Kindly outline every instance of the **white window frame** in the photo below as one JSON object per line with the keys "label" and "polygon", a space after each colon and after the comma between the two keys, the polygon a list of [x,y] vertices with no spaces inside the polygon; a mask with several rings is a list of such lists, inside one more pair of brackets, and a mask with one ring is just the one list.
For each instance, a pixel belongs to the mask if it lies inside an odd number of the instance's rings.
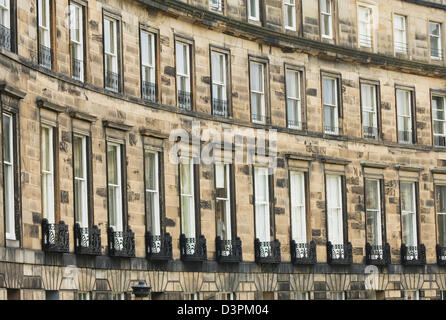
{"label": "white window frame", "polygon": [[[109,198],[112,191],[115,195],[115,204],[116,212],[112,212],[109,205],[109,218],[113,216],[115,224],[113,226],[109,220],[110,227],[112,227],[115,232],[123,232],[123,223],[122,186],[122,165],[121,167],[122,157],[121,152],[122,145],[117,143],[107,142],[107,166],[109,166],[108,149],[111,147],[116,149],[116,164],[117,184],[110,183],[110,177],[108,177],[107,185],[108,187],[108,194]],[[110,199],[107,200],[110,201]]]}
{"label": "white window frame", "polygon": [[[402,190],[402,186],[403,184],[407,184],[411,186],[411,192],[410,192],[412,199],[408,199],[412,202],[412,205],[414,209],[414,211],[412,211],[404,210],[402,204],[401,205],[401,223],[403,224],[404,220],[404,216],[411,215],[414,223],[413,224],[413,229],[410,231],[413,232],[412,239],[413,239],[413,243],[406,243],[408,242],[404,240],[402,236],[402,243],[406,245],[407,246],[415,246],[415,248],[418,244],[418,232],[417,227],[418,223],[417,218],[417,213],[416,190],[416,183],[412,181],[400,181],[400,190]],[[402,225],[402,232],[404,235],[404,226]],[[403,201],[401,198],[401,202]],[[417,256],[417,251],[416,254]]]}
{"label": "white window frame", "polygon": [[[152,230],[149,231],[153,234],[151,235],[160,236],[161,234],[161,223],[160,200],[160,183],[159,179],[160,175],[159,170],[159,152],[155,151],[150,151],[146,150],[145,155],[146,159],[149,154],[154,155],[154,177],[155,181],[154,182],[154,188],[150,188],[147,184],[147,172],[148,168],[146,168],[145,177],[145,185],[146,199],[151,195],[153,195],[154,201],[154,206],[155,212],[151,212],[152,226]],[[146,208],[146,214],[148,218],[150,208]],[[146,161],[146,165],[148,164]]]}
{"label": "white window frame", "polygon": [[[443,58],[442,38],[442,24],[440,23],[429,21],[429,39],[430,51],[430,55],[431,59],[438,60],[442,60]],[[432,42],[433,38],[435,38],[437,42],[437,47],[439,51],[438,51],[437,55],[432,55]],[[431,31],[431,25],[433,24],[438,25],[439,34],[437,35],[433,34]]]}
{"label": "white window frame", "polygon": [[[289,30],[296,31],[296,5],[295,0],[283,0],[284,19],[284,23],[285,29]],[[288,25],[289,20],[289,16],[288,14],[290,11],[292,15],[291,19],[292,25]]]}
{"label": "white window frame", "polygon": [[[433,122],[432,127],[433,125],[434,144],[435,146],[435,137],[442,137],[446,140],[446,98],[445,96],[437,95],[432,95],[432,120]],[[436,128],[435,123],[439,121],[442,125],[443,129],[443,134],[439,133],[436,132]],[[442,110],[438,108],[438,104],[439,103],[435,103],[437,107],[435,108],[434,109],[434,101],[439,98],[443,100]],[[437,111],[442,111],[443,113],[443,119],[438,118],[437,115]]]}
{"label": "white window frame", "polygon": [[[375,235],[377,239],[377,243],[369,243],[374,247],[372,255],[372,259],[382,258],[383,252],[382,247],[376,252],[375,246],[383,246],[382,223],[382,219],[381,196],[382,198],[381,191],[381,180],[377,179],[370,178],[366,178],[365,193],[366,199],[370,198],[369,197],[367,191],[367,184],[368,182],[373,184],[373,188],[376,188],[377,200],[376,198],[377,203],[375,203],[375,208],[367,208],[367,203],[368,199],[366,202],[366,220],[369,213],[370,214],[373,215],[374,223],[375,221],[374,227],[377,228]],[[368,238],[368,235],[365,237]]]}
{"label": "white window frame", "polygon": [[[286,86],[286,96],[287,120],[287,124],[288,128],[300,130],[302,129],[302,101],[301,97],[302,79],[301,71],[289,68],[286,68],[285,76]],[[289,82],[289,74],[293,74],[292,77],[294,78],[296,94],[295,96],[291,95],[291,90],[289,90],[290,86],[293,84]],[[297,110],[293,111],[294,115],[294,119],[290,119],[290,109],[289,104],[297,105]]]}
{"label": "white window frame", "polygon": [[[441,211],[440,203],[442,202],[441,199],[441,194],[442,196],[441,190],[442,188],[446,188],[446,184],[439,184],[435,185],[435,194],[436,192],[435,198],[437,202],[437,193],[438,195],[438,201],[436,204],[436,212],[437,232],[438,237],[437,240],[437,244],[441,245],[439,246],[444,248],[445,244],[446,243],[441,243],[440,238],[440,221],[439,217],[441,216],[445,218],[446,220],[446,211]],[[442,235],[442,239],[446,239],[446,234],[446,233]],[[441,255],[442,260],[446,260],[446,256]],[[446,242],[446,240],[442,241]]]}
{"label": "white window frame", "polygon": [[[3,123],[4,123],[6,118],[10,122],[9,127],[9,138],[7,142],[9,147],[10,159],[5,159],[5,153],[3,153],[4,186],[5,194],[4,193],[5,201],[5,209],[6,239],[11,240],[16,240],[15,223],[15,155],[16,151],[14,147],[14,116],[8,113],[3,113]],[[10,191],[7,195],[6,190]],[[5,128],[4,124],[3,126],[3,130]],[[8,185],[7,189],[5,185]],[[5,134],[5,131],[2,133]],[[2,141],[5,142],[5,139]]]}
{"label": "white window frame", "polygon": [[[300,171],[290,170],[290,193],[291,215],[291,229],[292,239],[298,244],[307,244],[307,232],[306,228],[307,224],[306,217],[306,198],[305,173]],[[293,184],[293,176],[296,180]],[[298,201],[299,197],[301,201]]]}
{"label": "white window frame", "polygon": [[[88,228],[89,222],[88,190],[88,182],[87,159],[87,136],[83,135],[75,134],[74,137],[81,139],[81,151],[82,149],[81,159],[83,172],[82,173],[83,177],[77,177],[74,169],[74,183],[81,183],[81,195],[75,194],[75,203],[77,203],[76,198],[80,196],[82,206],[81,208],[77,207],[76,210],[76,221],[80,226],[82,228]],[[77,161],[74,153],[73,155],[73,160]]]}
{"label": "white window frame", "polygon": [[[269,175],[268,168],[264,167],[254,167],[255,208],[255,229],[256,237],[260,242],[264,243],[268,243],[271,241],[270,218],[271,214],[270,210],[269,189]],[[265,245],[261,251],[264,256],[262,257],[268,257],[271,253],[271,248],[269,245]],[[259,190],[260,182],[261,179],[264,179],[263,184],[265,190]],[[265,199],[261,199],[262,192],[265,196]],[[261,214],[263,211],[264,215]]]}
{"label": "white window frame", "polygon": [[[365,127],[370,127],[369,123],[365,123],[365,118],[366,120],[365,114],[368,114],[368,119],[372,119],[372,128],[376,128],[376,133],[378,133],[378,119],[377,90],[377,86],[373,84],[365,83],[360,83],[361,93],[361,104],[362,118],[363,132],[365,136]],[[371,94],[372,101],[366,101],[366,96],[365,92],[372,89],[372,96]],[[374,138],[376,139],[379,137],[377,136]]]}
{"label": "white window frame", "polygon": [[[156,59],[155,46],[156,46],[155,42],[156,36],[153,32],[150,32],[145,30],[141,30],[140,34],[141,40],[141,63],[142,81],[154,84],[156,83],[156,77],[155,79],[156,73]],[[149,69],[146,73],[144,69]],[[147,78],[147,73],[148,75],[149,80]],[[143,46],[145,42],[146,46]]]}
{"label": "white window frame", "polygon": [[[413,95],[412,97],[413,92],[411,90],[401,89],[397,88],[396,91],[397,114],[398,122],[397,120],[398,136],[398,142],[403,143],[409,143],[409,144],[414,142],[413,135],[413,108],[412,103]],[[406,114],[407,105],[403,106],[402,107],[400,103],[398,103],[398,94],[400,91],[405,93],[403,94],[408,94],[408,98],[407,100],[409,104],[408,106],[409,114]],[[399,139],[399,133],[400,131],[409,132],[409,137],[410,141],[406,141],[402,140]],[[408,130],[400,130],[402,129],[406,129],[406,127],[402,128],[400,126],[400,119],[404,123],[406,122],[402,120],[408,120],[406,119],[410,120],[408,122]]]}
{"label": "white window frame", "polygon": [[[251,86],[250,84],[251,102],[251,110],[252,122],[256,123],[265,124],[266,122],[266,110],[265,79],[265,64],[260,62],[250,61],[250,80]],[[253,65],[257,65],[260,66],[260,70],[259,75],[261,76],[260,83],[262,87],[260,89],[262,90],[254,90],[253,87]],[[254,120],[253,114],[254,116],[253,110],[254,112],[253,105],[253,96],[260,96],[260,101],[261,103],[260,107],[261,115],[256,114],[257,117]],[[263,117],[259,120],[258,118],[259,116]]]}
{"label": "white window frame", "polygon": [[[191,45],[188,43],[180,40],[176,40],[175,42],[176,50],[175,48],[176,60],[176,65],[177,97],[177,102],[179,106],[180,104],[178,92],[182,91],[183,92],[191,94],[192,89],[191,64]],[[179,66],[186,66],[185,70],[180,70]],[[192,108],[192,100],[190,106]]]}
{"label": "white window frame", "polygon": [[[47,219],[49,224],[55,224],[55,200],[54,195],[55,191],[54,158],[54,131],[55,127],[45,125],[41,125],[41,158],[44,159],[42,146],[43,144],[43,130],[48,130],[48,140],[49,144],[47,148],[48,154],[47,154],[49,161],[49,170],[45,170],[42,164],[42,207],[43,217]],[[48,180],[48,189],[45,189],[43,182],[45,175]],[[48,207],[44,206],[47,202]]]}
{"label": "white window frame", "polygon": [[[39,40],[39,44],[51,49],[51,29],[50,8],[50,4],[51,6],[50,0],[38,0],[38,25],[40,30],[41,28],[44,40],[40,35]],[[44,1],[45,3],[45,8],[46,8],[45,12],[45,16],[46,18],[44,22],[43,20],[42,13],[43,3]]]}
{"label": "white window frame", "polygon": [[[408,50],[407,35],[407,17],[403,15],[395,14],[393,16],[393,23],[394,49],[395,53],[407,54]],[[397,33],[401,33],[401,36],[403,41],[401,42],[397,42]],[[398,26],[397,21],[397,19],[402,19],[403,25],[403,27]]]}
{"label": "white window frame", "polygon": [[[211,52],[212,74],[212,91],[213,89],[212,95],[213,99],[217,99],[227,101],[227,55],[223,53],[212,50]],[[217,79],[216,76],[215,68],[217,68],[219,67],[222,73],[223,79]],[[214,93],[221,91],[221,97],[220,97]],[[219,66],[215,66],[214,63],[218,60]]]}
{"label": "white window frame", "polygon": [[4,27],[9,29],[11,28],[10,17],[10,0],[0,0],[0,25]]}
{"label": "white window frame", "polygon": [[209,7],[211,10],[222,11],[223,7],[222,2],[225,0],[209,0]]}
{"label": "white window frame", "polygon": [[[74,58],[75,59],[81,62],[81,68],[80,77],[76,80],[84,81],[84,34],[84,30],[83,22],[84,24],[83,10],[83,6],[76,3],[70,1],[70,40],[72,48],[71,54],[72,54],[72,62]],[[77,31],[78,29],[80,39],[77,39],[76,36]]]}
{"label": "white window frame", "polygon": [[[119,75],[118,54],[118,26],[119,20],[111,18],[105,15],[103,21],[104,25],[104,50],[105,60],[104,62],[105,76],[107,76],[107,72],[111,72]],[[107,69],[109,68],[107,61],[107,57],[111,62],[111,70]],[[115,88],[106,87],[106,89],[115,90]],[[118,85],[118,91],[119,89],[119,83]]]}
{"label": "white window frame", "polygon": [[[222,178],[220,173],[223,173],[226,179],[226,185],[223,187],[226,188],[227,194],[223,197],[216,197],[216,202],[220,201],[224,202],[225,206],[225,217],[227,224],[227,229],[222,236],[222,240],[232,240],[232,234],[231,199],[231,184],[230,165],[222,163],[216,163],[215,166],[216,173],[215,177],[216,181],[216,188],[220,187],[220,178]],[[225,180],[223,178],[223,185]],[[223,170],[222,172],[219,170]]]}
{"label": "white window frame", "polygon": [[[260,21],[260,9],[259,0],[247,0],[248,6],[248,19],[251,20],[256,21]],[[252,9],[254,9],[256,14],[257,15],[253,15],[251,14],[253,10]],[[252,7],[252,3],[250,2],[254,2],[254,8],[253,8]]]}
{"label": "white window frame", "polygon": [[[358,46],[361,47],[368,48],[372,48],[373,42],[372,27],[373,29],[373,10],[371,7],[362,5],[358,5],[358,14],[357,12],[358,20]],[[361,19],[362,17],[361,11],[364,10],[368,11],[368,16],[367,14],[368,19]],[[365,34],[361,33],[362,28],[364,28],[365,32]]]}
{"label": "white window frame", "polygon": [[[335,104],[329,104],[324,102],[324,91],[323,89],[322,91],[322,95],[324,120],[324,133],[328,134],[337,135],[339,134],[339,108],[338,83],[339,79],[335,77],[325,76],[323,76],[322,79],[322,90],[324,86],[323,85],[324,81],[330,81],[334,84],[333,85]],[[334,125],[336,125],[333,130],[327,130],[325,115],[325,108],[330,108],[330,110],[333,110],[334,114]]]}
{"label": "white window frame", "polygon": [[[324,38],[329,39],[333,39],[333,0],[328,0],[330,1],[330,5],[328,6],[330,11],[323,11],[322,8],[322,1],[327,1],[325,0],[320,0],[320,19],[321,37]],[[329,34],[324,34],[323,31],[324,28],[321,26],[325,26],[324,17],[327,16],[330,18],[328,19],[329,29],[328,27]]]}
{"label": "white window frame", "polygon": [[[334,258],[339,259],[345,258],[344,237],[344,220],[343,205],[344,207],[342,192],[342,175],[326,174],[326,192],[327,214],[327,239],[331,242],[333,246],[333,250],[332,254]],[[336,183],[337,187],[338,194],[332,194],[336,191],[331,189],[332,183]],[[337,198],[338,205],[332,202],[334,198]],[[342,245],[342,247],[336,247]]]}
{"label": "white window frame", "polygon": [[[193,159],[184,157],[180,159],[179,169],[180,191],[181,222],[181,232],[189,239],[197,239],[196,228],[196,224],[195,199],[195,183],[194,166]],[[188,166],[190,180],[188,183],[190,189],[190,193],[185,192],[182,187],[183,183],[181,180],[181,166]],[[186,212],[183,206],[183,199],[189,199],[189,209],[188,213],[190,215],[186,218]],[[196,243],[191,243],[187,250],[186,254],[194,254],[195,252]]]}

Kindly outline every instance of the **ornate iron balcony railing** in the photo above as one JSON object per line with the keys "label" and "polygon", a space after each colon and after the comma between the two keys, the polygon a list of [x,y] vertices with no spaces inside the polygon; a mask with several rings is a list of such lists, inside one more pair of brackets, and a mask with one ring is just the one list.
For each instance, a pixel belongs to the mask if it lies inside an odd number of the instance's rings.
{"label": "ornate iron balcony railing", "polygon": [[444,147],[446,146],[446,136],[444,136],[434,135],[434,144],[435,146]]}
{"label": "ornate iron balcony railing", "polygon": [[69,252],[69,239],[68,226],[62,221],[56,224],[50,224],[47,219],[42,219],[42,250],[46,252],[50,252],[65,253]]}
{"label": "ornate iron balcony railing", "polygon": [[120,84],[120,74],[109,71],[106,71],[105,76],[105,88],[108,90],[115,92],[119,92]]}
{"label": "ornate iron balcony railing", "polygon": [[157,87],[155,83],[154,83],[143,81],[142,84],[142,96],[143,100],[152,102],[156,102],[156,95]]}
{"label": "ornate iron balcony railing", "polygon": [[442,266],[446,266],[446,247],[441,247],[438,243],[436,246],[437,262],[437,264]]}
{"label": "ornate iron balcony railing", "polygon": [[405,265],[414,265],[418,266],[425,265],[426,263],[426,250],[424,244],[420,244],[416,246],[407,246],[403,243],[401,246],[401,263]]}
{"label": "ornate iron balcony railing", "polygon": [[304,128],[304,123],[299,121],[292,120],[288,120],[287,122],[288,126],[288,128],[299,130],[303,130]]}
{"label": "ornate iron balcony railing", "polygon": [[228,117],[228,104],[226,100],[214,99],[212,100],[213,114],[215,115],[224,117]]}
{"label": "ornate iron balcony railing", "polygon": [[53,50],[43,45],[40,45],[39,48],[39,55],[38,53],[39,64],[44,67],[48,69],[52,69],[53,59]]}
{"label": "ornate iron balcony railing", "polygon": [[253,112],[252,117],[252,122],[260,123],[265,124],[271,123],[270,122],[270,117],[265,115],[255,114]]}
{"label": "ornate iron balcony railing", "polygon": [[369,265],[386,265],[391,263],[391,256],[390,245],[386,242],[385,245],[371,245],[370,243],[366,243],[366,264]]}
{"label": "ornate iron balcony railing", "polygon": [[178,93],[178,106],[181,110],[182,109],[190,111],[192,108],[192,96],[191,92],[187,92],[179,90],[178,89],[177,95]]}
{"label": "ornate iron balcony railing", "polygon": [[147,259],[154,261],[166,261],[172,259],[172,239],[169,233],[165,233],[164,235],[154,235],[150,232],[146,232],[145,238],[146,242],[146,253]]}
{"label": "ornate iron balcony railing", "polygon": [[378,137],[378,129],[375,127],[365,127],[363,128],[364,132],[364,137],[370,139],[377,139]]}
{"label": "ornate iron balcony railing", "polygon": [[199,238],[188,238],[183,234],[181,234],[180,239],[180,252],[181,260],[189,262],[204,261],[207,259],[207,250],[206,239],[202,234]]}
{"label": "ornate iron balcony railing", "polygon": [[403,143],[411,143],[413,142],[412,135],[412,131],[398,131],[398,142]]}
{"label": "ornate iron balcony railing", "polygon": [[72,77],[77,80],[82,81],[83,81],[85,67],[84,69],[84,61],[72,58]]}
{"label": "ornate iron balcony railing", "polygon": [[11,51],[11,29],[8,28],[2,25],[0,25],[0,47],[6,49],[6,50]]}
{"label": "ornate iron balcony railing", "polygon": [[291,260],[293,264],[308,265],[315,264],[317,260],[316,255],[316,244],[314,240],[309,243],[298,243],[294,240],[291,240],[290,246],[291,252]]}
{"label": "ornate iron balcony railing", "polygon": [[255,262],[263,264],[275,264],[281,262],[281,254],[280,243],[277,239],[270,242],[262,242],[256,238],[254,243],[255,253]]}
{"label": "ornate iron balcony railing", "polygon": [[108,243],[109,255],[115,257],[135,257],[135,236],[133,231],[129,228],[125,231],[114,231],[112,227],[107,228],[108,239]]}
{"label": "ornate iron balcony railing", "polygon": [[324,126],[324,132],[325,134],[338,135],[340,131],[340,128],[336,126]]}
{"label": "ornate iron balcony railing", "polygon": [[443,51],[444,50],[440,49],[431,48],[430,51],[431,58],[434,58],[442,60],[443,58]]}
{"label": "ornate iron balcony railing", "polygon": [[75,251],[77,254],[90,255],[101,255],[101,234],[100,230],[96,225],[91,228],[81,228],[79,224],[80,223],[76,223],[74,227],[74,231]]}
{"label": "ornate iron balcony railing", "polygon": [[241,240],[238,236],[235,240],[222,240],[221,237],[216,237],[216,258],[218,262],[223,263],[227,263],[232,262],[236,263],[242,261],[242,245]]}
{"label": "ornate iron balcony railing", "polygon": [[349,241],[347,244],[332,244],[329,240],[327,243],[327,263],[333,265],[348,265],[352,264],[352,245]]}

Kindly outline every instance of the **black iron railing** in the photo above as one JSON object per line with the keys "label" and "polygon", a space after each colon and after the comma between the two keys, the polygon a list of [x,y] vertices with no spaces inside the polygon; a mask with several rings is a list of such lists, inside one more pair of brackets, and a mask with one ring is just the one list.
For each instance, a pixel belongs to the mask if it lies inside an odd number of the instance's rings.
{"label": "black iron railing", "polygon": [[277,239],[269,242],[263,242],[256,238],[254,243],[255,255],[255,262],[263,264],[275,264],[281,262],[281,247],[280,243]]}
{"label": "black iron railing", "polygon": [[50,224],[47,219],[42,219],[42,250],[46,252],[52,252],[65,253],[69,252],[69,239],[68,226],[62,221],[56,224]]}
{"label": "black iron railing", "polygon": [[189,92],[178,90],[177,94],[178,96],[178,106],[180,109],[189,110],[189,112],[192,108],[192,96],[191,92]]}
{"label": "black iron railing", "polygon": [[390,245],[386,242],[385,245],[371,245],[370,243],[366,243],[366,264],[369,265],[386,265],[391,263],[391,256]]}
{"label": "black iron railing", "polygon": [[375,127],[363,127],[364,133],[364,137],[368,139],[377,139],[378,137],[378,129]]}
{"label": "black iron railing", "polygon": [[416,246],[406,246],[405,244],[401,244],[401,263],[405,265],[415,265],[419,266],[427,264],[426,263],[426,250],[424,244],[420,244]]}
{"label": "black iron railing", "polygon": [[188,238],[183,234],[181,234],[180,239],[180,252],[181,260],[190,262],[201,261],[205,261],[207,258],[207,251],[206,238],[202,235],[198,238]]}
{"label": "black iron railing", "polygon": [[242,245],[241,240],[238,236],[235,240],[222,240],[221,237],[216,237],[216,258],[218,262],[223,263],[229,262],[233,262],[237,263],[242,261]]}
{"label": "black iron railing", "polygon": [[76,223],[74,227],[74,231],[75,251],[77,254],[90,255],[101,255],[101,234],[100,230],[96,225],[91,228],[81,228],[79,224],[80,223]]}
{"label": "black iron railing", "polygon": [[316,255],[316,244],[314,240],[309,243],[298,243],[294,240],[291,240],[290,246],[291,252],[291,259],[292,263],[297,264],[303,264],[308,265],[315,264],[317,260]]}
{"label": "black iron railing", "polygon": [[407,54],[408,47],[406,42],[401,42],[395,41],[394,44],[395,52],[400,53]]}
{"label": "black iron railing", "polygon": [[73,58],[72,59],[72,77],[77,80],[82,81],[83,81],[84,73],[84,61]]}
{"label": "black iron railing", "polygon": [[108,90],[115,92],[119,92],[120,84],[120,74],[109,71],[106,71],[105,76],[105,88]]}
{"label": "black iron railing", "polygon": [[143,81],[142,84],[142,96],[143,100],[152,102],[156,102],[156,95],[157,87],[155,83],[154,83]]}
{"label": "black iron railing", "polygon": [[324,132],[327,134],[339,134],[339,127],[335,126],[324,126]]}
{"label": "black iron railing", "polygon": [[398,140],[399,142],[408,143],[412,143],[412,131],[398,131]]}
{"label": "black iron railing", "polygon": [[304,129],[304,125],[303,122],[292,120],[288,120],[287,123],[288,124],[288,128],[300,130],[302,130]]}
{"label": "black iron railing", "polygon": [[109,255],[115,257],[135,257],[135,236],[133,231],[129,228],[125,231],[114,231],[112,227],[107,228],[108,239],[108,243]]}
{"label": "black iron railing", "polygon": [[147,232],[145,236],[146,246],[146,253],[147,259],[154,261],[166,261],[172,259],[172,239],[169,233],[165,233],[164,235],[154,235],[150,232]]}
{"label": "black iron railing", "polygon": [[430,51],[431,58],[434,58],[442,60],[443,58],[443,51],[444,50],[440,49],[431,48]]}
{"label": "black iron railing", "polygon": [[2,25],[0,25],[0,47],[6,49],[6,50],[11,51],[11,29],[8,28]]}
{"label": "black iron railing", "polygon": [[48,69],[52,69],[53,59],[53,50],[43,45],[40,45],[39,48],[39,56],[38,54],[39,60],[39,64],[44,67]]}
{"label": "black iron railing", "polygon": [[434,135],[434,144],[435,146],[444,147],[446,146],[446,136],[442,136]]}
{"label": "black iron railing", "polygon": [[265,115],[258,114],[254,114],[253,112],[252,117],[252,121],[255,122],[266,124],[270,123],[270,117]]}
{"label": "black iron railing", "polygon": [[214,99],[212,100],[213,114],[218,116],[227,117],[228,115],[228,104],[226,100]]}
{"label": "black iron railing", "polygon": [[446,266],[446,247],[443,247],[438,244],[436,246],[437,264],[442,266]]}
{"label": "black iron railing", "polygon": [[327,241],[327,262],[328,264],[337,265],[350,265],[352,262],[353,255],[352,254],[352,245],[349,241],[347,244],[333,244],[329,241],[328,243]]}
{"label": "black iron railing", "polygon": [[372,36],[363,34],[359,34],[359,43],[361,47],[366,47],[370,48],[372,45]]}

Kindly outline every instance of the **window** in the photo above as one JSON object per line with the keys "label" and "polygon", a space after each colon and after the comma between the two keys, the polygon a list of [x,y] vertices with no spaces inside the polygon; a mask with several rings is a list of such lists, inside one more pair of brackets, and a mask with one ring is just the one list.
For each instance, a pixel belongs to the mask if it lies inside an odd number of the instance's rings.
{"label": "window", "polygon": [[216,163],[215,166],[215,175],[216,193],[217,227],[217,236],[224,240],[232,240],[232,236],[231,199],[231,164]]}
{"label": "window", "polygon": [[209,3],[210,9],[218,11],[222,11],[223,7],[223,3],[222,5],[223,0],[209,0]]}
{"label": "window", "polygon": [[287,117],[288,127],[291,128],[300,130],[303,128],[302,121],[302,112],[301,89],[301,72],[294,70],[290,69],[286,69],[286,84],[287,106]]}
{"label": "window", "polygon": [[306,213],[306,199],[305,178],[305,174],[302,172],[294,171],[290,171],[290,191],[291,213],[291,228],[292,240],[296,241],[296,246],[297,250],[296,254],[298,258],[303,258],[308,256],[307,248]]}
{"label": "window", "polygon": [[226,117],[228,116],[228,104],[227,73],[227,55],[223,53],[215,51],[211,51],[212,87],[212,98],[213,114],[216,115]]}
{"label": "window", "polygon": [[294,293],[294,300],[310,300],[310,293],[306,291],[298,291]]}
{"label": "window", "polygon": [[[123,167],[122,162],[122,145],[108,142],[107,145],[107,149],[108,191],[108,200],[109,222],[109,226],[116,232],[123,232],[123,207],[122,196],[123,192],[122,189],[123,185],[122,178],[122,173],[121,171]],[[114,241],[117,243],[123,244],[119,241]]]}
{"label": "window", "polygon": [[365,182],[366,215],[366,233],[367,241],[372,247],[372,259],[383,259],[383,233],[381,195],[381,181],[376,179],[366,179]]}
{"label": "window", "polygon": [[[159,152],[153,151],[145,151],[145,189],[146,211],[147,231],[151,233],[151,235],[157,238],[161,237],[161,221],[160,198],[160,157]],[[155,240],[152,246],[153,246],[152,251],[157,254],[161,248],[160,240]]]}
{"label": "window", "polygon": [[[87,149],[88,144],[86,136],[75,134],[73,138],[73,151],[74,173],[74,198],[75,218],[75,222],[78,223],[81,228],[87,232],[82,237],[88,237],[88,231],[85,229],[89,227],[88,181],[89,179],[87,158],[89,153]],[[88,241],[81,241],[82,244],[88,244]]]}
{"label": "window", "polygon": [[[180,174],[180,190],[181,212],[181,230],[187,239],[196,239],[196,223],[195,200],[194,165],[192,159],[188,158],[183,158],[179,166]],[[186,254],[194,254],[195,250],[195,242],[191,242],[189,247],[188,245],[186,249]]]}
{"label": "window", "polygon": [[359,47],[372,48],[372,10],[370,7],[358,6],[358,35]]}
{"label": "window", "polygon": [[260,20],[260,15],[259,0],[247,0],[248,4],[248,19],[258,21]]}
{"label": "window", "polygon": [[156,35],[150,32],[145,31],[141,30],[140,36],[141,48],[141,62],[142,84],[142,98],[147,101],[156,102],[156,59],[155,46]]}
{"label": "window", "polygon": [[295,32],[296,28],[296,13],[295,0],[284,0],[283,5],[284,3],[284,13],[285,29],[294,30]]}
{"label": "window", "polygon": [[176,41],[176,59],[177,85],[178,107],[182,109],[188,110],[192,110],[191,87],[192,82],[191,77],[191,65],[190,48],[190,44],[184,43],[185,42]]}
{"label": "window", "polygon": [[3,167],[4,201],[5,218],[6,234],[6,239],[11,240],[16,240],[15,211],[15,167],[16,151],[14,143],[14,119],[12,115],[7,113],[3,113]]}
{"label": "window", "polygon": [[268,168],[259,167],[255,167],[254,170],[255,206],[255,223],[256,237],[261,243],[261,247],[260,254],[264,257],[268,257],[271,253],[271,248],[269,244],[271,240],[271,222],[269,186],[269,177]]}
{"label": "window", "polygon": [[77,292],[77,300],[92,300],[91,297],[91,292]]}
{"label": "window", "polygon": [[342,292],[331,292],[331,300],[345,300],[345,292],[341,291]]}
{"label": "window", "polygon": [[412,93],[410,90],[396,89],[397,99],[397,106],[398,120],[397,124],[398,128],[398,141],[402,143],[414,143],[414,135],[412,129],[413,125],[412,112]]}
{"label": "window", "polygon": [[46,300],[60,300],[60,296],[59,291],[55,290],[46,290],[45,293]]}
{"label": "window", "polygon": [[438,146],[445,147],[446,145],[446,123],[445,96],[432,96],[432,112],[433,128],[433,132],[434,146]]}
{"label": "window", "polygon": [[51,45],[51,29],[50,8],[51,4],[50,0],[38,0],[38,28],[39,32],[38,34],[39,48],[38,46],[39,54],[39,64],[44,67],[50,69],[52,68],[53,57],[53,53]]}
{"label": "window", "polygon": [[83,7],[75,3],[70,3],[70,42],[72,65],[72,77],[77,80],[84,81],[84,32]]}
{"label": "window", "polygon": [[400,53],[405,54],[407,53],[407,46],[406,25],[406,17],[404,16],[398,15],[394,15],[394,49],[396,53]]}
{"label": "window", "polygon": [[429,26],[430,46],[430,54],[431,58],[436,59],[443,59],[442,49],[441,28],[441,23],[429,22]]}
{"label": "window", "polygon": [[440,299],[442,300],[446,300],[446,291],[445,290],[441,290],[443,291],[440,291]]}
{"label": "window", "polygon": [[417,219],[416,196],[416,182],[405,182],[401,181],[400,184],[400,195],[401,207],[402,229],[402,243],[408,247],[407,260],[416,260],[418,257],[418,250],[417,246],[418,242],[417,237]]}
{"label": "window", "polygon": [[119,21],[108,17],[104,17],[104,61],[105,69],[104,67],[105,77],[105,89],[115,92],[120,92],[120,78],[118,50],[118,40],[119,34],[118,25]]}
{"label": "window", "polygon": [[377,90],[377,86],[375,85],[362,83],[360,87],[361,87],[361,104],[362,112],[363,132],[365,138],[374,139],[378,139],[378,125]]}
{"label": "window", "polygon": [[11,46],[11,36],[12,38],[11,29],[11,11],[10,0],[0,0],[0,48],[3,48],[7,50],[11,51],[12,47]]}
{"label": "window", "polygon": [[328,242],[329,241],[333,244],[333,249],[332,255],[334,259],[343,259],[345,254],[344,245],[343,215],[343,202],[342,195],[343,191],[342,182],[342,177],[338,175],[326,175],[326,191],[327,213]]}
{"label": "window", "polygon": [[338,79],[330,77],[323,77],[322,80],[323,87],[322,90],[323,99],[324,117],[324,132],[327,134],[332,134],[336,135],[339,134],[338,115],[339,117],[338,94]]}
{"label": "window", "polygon": [[441,248],[446,248],[446,185],[441,186],[436,186],[436,193],[437,221],[438,229],[437,227],[438,237],[438,243]]}
{"label": "window", "polygon": [[252,120],[253,122],[265,124],[267,119],[266,113],[265,98],[265,64],[261,63],[250,61],[250,79],[251,101],[251,106]]}
{"label": "window", "polygon": [[332,12],[332,0],[320,0],[320,12],[321,36],[324,38],[332,39],[333,37],[333,33]]}
{"label": "window", "polygon": [[53,135],[54,128],[49,126],[41,125],[41,156],[42,178],[42,205],[43,217],[48,220],[49,224],[55,224],[55,196],[54,198],[55,190],[54,157],[54,153],[53,149],[54,141]]}

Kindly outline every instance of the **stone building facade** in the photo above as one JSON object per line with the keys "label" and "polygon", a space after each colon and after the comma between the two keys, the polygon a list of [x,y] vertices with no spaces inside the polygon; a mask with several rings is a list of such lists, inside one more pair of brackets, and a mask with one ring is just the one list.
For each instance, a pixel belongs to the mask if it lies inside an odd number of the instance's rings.
{"label": "stone building facade", "polygon": [[[446,10],[446,1],[382,0],[258,0],[9,0],[2,10],[0,41],[0,93],[2,113],[3,168],[0,172],[0,299],[131,299],[132,286],[142,279],[152,288],[151,299],[446,299],[446,278],[442,186],[446,184],[446,157],[443,131],[446,64],[443,56]],[[277,151],[276,167],[268,179],[267,231],[259,231],[260,203],[255,181],[256,163],[234,163],[230,168],[230,244],[215,240],[219,236],[217,170],[213,164],[200,163],[191,169],[195,217],[188,228],[184,220],[186,189],[182,189],[179,165],[170,160],[170,151],[177,141],[168,138],[179,128],[191,133],[197,122],[203,130],[257,133],[269,137],[265,149]],[[159,220],[149,220],[151,191],[147,184],[147,154],[157,152]],[[295,206],[290,171],[303,175],[304,200]],[[75,143],[78,136],[84,136],[85,172],[76,174]],[[379,208],[373,208],[365,189],[367,181],[378,181]],[[329,177],[339,177],[339,207],[327,197]],[[218,80],[212,62],[222,57],[224,76]],[[115,184],[111,156],[121,162]],[[80,200],[75,187],[81,179],[86,197]],[[195,234],[193,246],[180,236],[189,231]],[[296,79],[293,95],[287,77]],[[378,224],[373,226],[376,209],[380,214]],[[372,90],[372,98],[365,98],[367,88]],[[293,114],[287,105],[299,106]],[[111,202],[112,192],[121,202]],[[148,230],[161,238],[149,238]],[[74,229],[76,224],[88,231]]]}

